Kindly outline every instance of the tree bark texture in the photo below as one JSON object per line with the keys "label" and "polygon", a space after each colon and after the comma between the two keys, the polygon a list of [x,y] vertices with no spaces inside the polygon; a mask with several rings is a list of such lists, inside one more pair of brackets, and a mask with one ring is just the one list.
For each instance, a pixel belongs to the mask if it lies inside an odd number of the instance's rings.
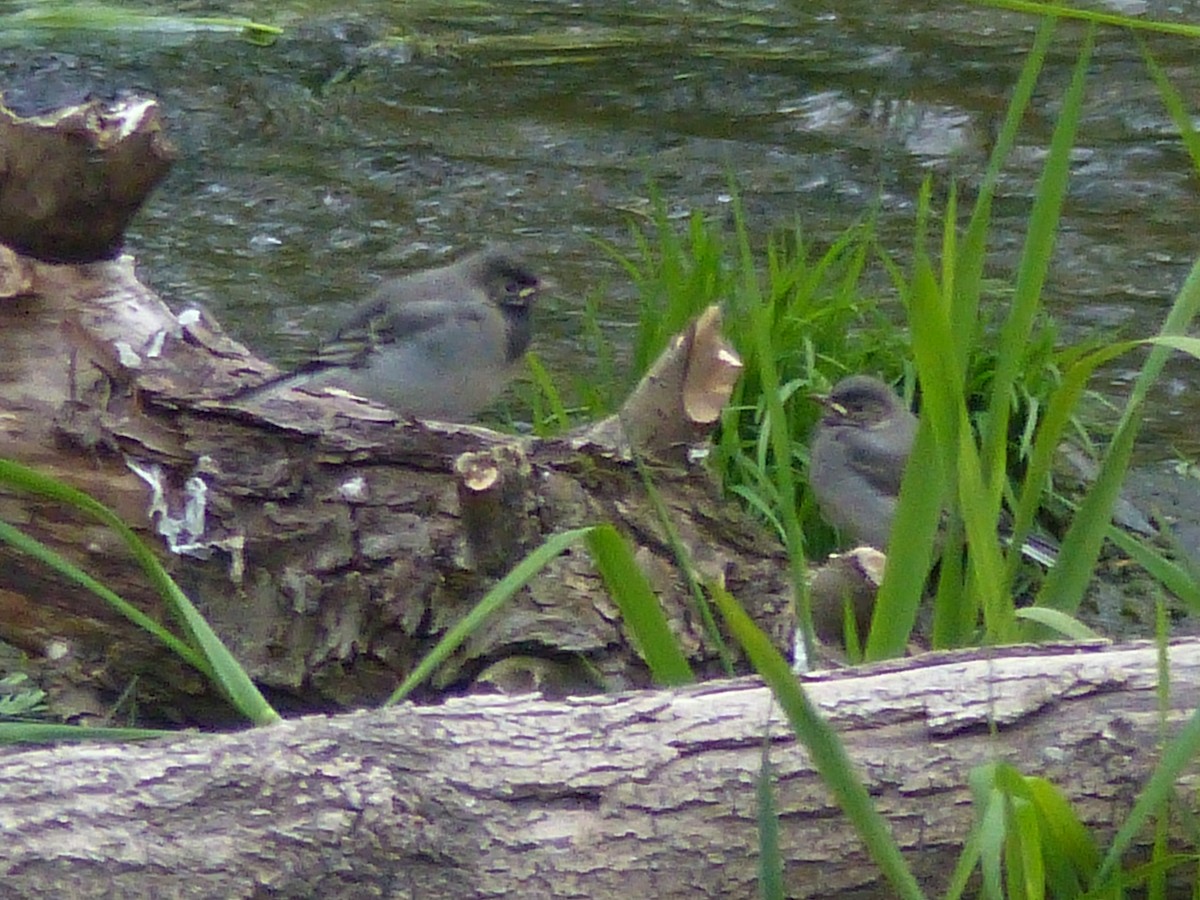
{"label": "tree bark texture", "polygon": [[[534,696],[462,697],[440,704],[292,720],[277,727],[128,746],[66,746],[51,750],[7,751],[0,774],[5,896],[237,898],[755,897],[758,855],[755,784],[767,733],[789,897],[877,898],[892,895],[764,688],[749,678],[682,689],[548,701]],[[1115,646],[1098,643],[925,656],[860,670],[821,673],[804,679],[809,695],[837,730],[922,886],[934,894],[944,887],[973,820],[966,778],[973,767],[1000,759],[1059,784],[1104,846],[1161,756],[1155,647],[1146,644]],[[1170,646],[1171,698],[1165,729],[1172,734],[1193,711],[1200,686],[1200,641]],[[1178,785],[1177,800],[1196,808],[1196,767]]]}
{"label": "tree bark texture", "polygon": [[[698,577],[721,579],[781,648],[789,644],[793,621],[785,556],[777,540],[721,496],[701,465],[650,465],[651,477],[669,512],[659,516],[629,455],[593,434],[553,441],[507,436],[477,427],[405,421],[381,407],[338,392],[291,391],[238,402],[223,399],[274,370],[228,337],[199,309],[174,314],[135,278],[131,259],[56,267],[0,250],[0,432],[7,455],[84,489],[111,507],[158,548],[172,573],[258,683],[308,710],[375,702],[389,693],[438,639],[517,561],[553,532],[612,521],[632,540],[678,637],[700,674],[719,674],[716,651],[702,629],[665,523],[676,529]],[[52,695],[99,714],[110,697],[135,683],[144,715],[199,722],[218,720],[223,709],[200,678],[90,595],[8,548],[0,546],[0,637],[27,652]],[[616,690],[647,685],[646,671],[585,551],[564,554],[445,666],[434,689],[468,684],[483,668],[513,655],[584,658]],[[159,601],[114,534],[54,502],[0,490],[0,515],[64,555],[146,611],[162,617]]]}

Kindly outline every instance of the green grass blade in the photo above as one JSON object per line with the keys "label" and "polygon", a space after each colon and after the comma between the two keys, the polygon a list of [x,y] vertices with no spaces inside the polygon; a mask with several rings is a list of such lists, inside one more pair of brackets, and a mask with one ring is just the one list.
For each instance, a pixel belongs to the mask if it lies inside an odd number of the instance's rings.
{"label": "green grass blade", "polygon": [[943,900],[960,900],[970,883],[971,877],[981,859],[981,845],[978,824],[972,828],[965,842],[954,869]]}
{"label": "green grass blade", "polygon": [[204,657],[149,616],[64,558],[55,551],[6,522],[0,521],[0,539],[101,598],[117,612],[138,627],[151,634],[171,650],[208,677],[213,676]]}
{"label": "green grass blade", "polygon": [[1003,572],[1003,558],[998,539],[999,498],[984,484],[979,456],[973,440],[964,404],[960,411],[958,471],[961,510],[970,548],[969,572],[973,591],[980,599],[984,614],[985,633],[988,641],[995,644],[1012,641],[1016,637],[1013,603]]}
{"label": "green grass blade", "polygon": [[1058,565],[1051,569],[1038,594],[1037,604],[1074,613],[1083,597],[1093,570],[1130,462],[1135,438],[1140,425],[1142,407],[1153,383],[1158,379],[1173,346],[1187,346],[1185,334],[1200,308],[1200,261],[1193,266],[1163,325],[1156,345],[1152,347],[1134,384],[1095,483],[1081,505],[1063,541],[1059,558],[1073,561],[1071,566]]}
{"label": "green grass blade", "polygon": [[538,435],[543,437],[568,431],[572,424],[559,390],[536,353],[531,351],[526,354],[525,360],[532,377],[537,398],[543,400],[548,404],[551,427],[547,428],[543,426],[543,420],[548,417],[539,415],[535,417],[535,426],[538,430]]}
{"label": "green grass blade", "polygon": [[1044,3],[1033,0],[974,0],[978,5],[1046,17],[1052,17],[1082,21],[1097,25],[1104,25],[1137,30],[1184,36],[1194,39],[1200,38],[1200,26],[1191,25],[1146,18],[1146,19],[1101,12],[1053,3]]}
{"label": "green grass blade", "polygon": [[1142,831],[1151,816],[1163,814],[1177,782],[1200,752],[1200,709],[1196,709],[1182,730],[1164,749],[1161,760],[1115,837],[1092,881],[1093,889],[1103,886],[1116,872],[1122,857],[1130,848],[1133,841]]}
{"label": "green grass blade", "polygon": [[1014,766],[1000,762],[993,767],[995,783],[1002,795],[1005,820],[1005,878],[1009,897],[1013,900],[1040,900],[1044,895],[1046,878],[1040,817],[1025,778]]}
{"label": "green grass blade", "polygon": [[[681,538],[669,511],[651,476],[648,466],[639,458],[635,458],[635,463],[660,526],[664,530],[681,575],[687,583],[692,600],[692,606],[703,627],[705,635],[716,651],[726,674],[732,678],[735,673],[733,658],[717,625],[710,605],[697,576],[695,567],[687,548]],[[634,566],[636,572],[629,577],[640,577],[642,581],[647,581],[639,567]],[[652,590],[646,582],[646,591]],[[689,683],[689,681],[670,683]],[[614,587],[610,584],[610,592]]]}
{"label": "green grass blade", "polygon": [[1106,536],[1118,548],[1142,568],[1157,582],[1185,603],[1193,615],[1200,614],[1200,586],[1194,572],[1166,558],[1142,540],[1114,526],[1110,526]]}
{"label": "green grass blade", "polygon": [[872,661],[904,655],[933,560],[933,550],[942,503],[940,488],[942,481],[940,463],[934,451],[934,438],[931,425],[922,419],[902,481],[900,497],[889,541],[889,553],[883,581],[878,595],[864,657]]}
{"label": "green grass blade", "polygon": [[389,706],[401,701],[429,676],[468,637],[480,628],[490,615],[506,602],[543,568],[571,545],[581,540],[591,531],[590,527],[564,532],[551,537],[530,553],[489,591],[471,611],[445,634],[391,695],[384,705]]}
{"label": "green grass blade", "polygon": [[257,725],[268,725],[281,721],[279,714],[271,707],[245,671],[184,593],[168,575],[165,587],[169,606],[191,638],[193,645],[199,648],[209,662],[216,685],[222,690],[233,705]]}
{"label": "green grass blade", "polygon": [[[954,334],[963,334],[978,321],[982,278],[986,259],[986,241],[991,219],[992,203],[1003,165],[1016,142],[1016,136],[1028,108],[1054,34],[1056,22],[1053,18],[1043,18],[1016,85],[995,145],[990,157],[961,247],[953,295]],[[959,370],[966,375],[973,341],[956,347]]]}
{"label": "green grass blade", "polygon": [[[1169,628],[1165,601],[1159,596],[1155,605],[1155,618],[1157,661],[1158,736],[1159,744],[1165,744],[1169,737],[1169,721],[1171,710],[1171,675],[1168,650]],[[1164,861],[1170,854],[1170,823],[1172,802],[1169,798],[1155,818],[1153,848],[1151,854],[1152,861]],[[1167,893],[1167,871],[1164,869],[1149,877],[1147,883],[1147,900],[1165,900]]]}
{"label": "green grass blade", "polygon": [[627,542],[611,524],[597,525],[586,533],[585,541],[601,576],[621,612],[622,617],[651,672],[655,682],[663,686],[675,686],[693,683],[694,676],[669,626],[660,604],[644,574],[636,562]]}
{"label": "green grass blade", "polygon": [[[188,635],[190,645],[206,657],[207,665],[198,666],[216,685],[239,711],[257,725],[273,724],[281,719],[257,689],[245,671],[229,652],[151,551],[115,513],[85,493],[11,460],[0,459],[0,482],[56,500],[86,513],[117,532],[170,611]],[[128,614],[118,606],[123,615]]]}
{"label": "green grass blade", "polygon": [[1079,818],[1067,799],[1055,785],[1043,778],[1027,775],[1024,780],[1031,799],[1038,811],[1043,827],[1044,839],[1047,843],[1047,862],[1060,864],[1059,874],[1049,876],[1059,887],[1059,896],[1079,895],[1082,888],[1080,877],[1094,870],[1099,865],[1100,855],[1091,834]]}
{"label": "green grass blade", "polygon": [[1141,35],[1137,35],[1138,46],[1144,61],[1153,79],[1162,99],[1164,106],[1178,130],[1196,171],[1200,173],[1200,138],[1193,124],[1192,118],[1180,95],[1174,88],[1150,51]]}
{"label": "green grass blade", "polygon": [[1016,618],[1038,623],[1057,632],[1068,639],[1081,641],[1098,640],[1103,639],[1102,635],[1070,616],[1060,611],[1041,607],[1026,607],[1015,611]]}
{"label": "green grass blade", "polygon": [[180,736],[178,732],[149,729],[88,727],[54,724],[30,723],[0,723],[0,743],[5,745],[31,743],[42,744],[68,742],[94,742],[105,741],[122,742]]}
{"label": "green grass blade", "polygon": [[1148,339],[1137,343],[1144,343],[1176,350],[1186,353],[1200,361],[1200,338],[1195,338],[1179,335],[1162,335]]}
{"label": "green grass blade", "polygon": [[771,740],[769,734],[764,736],[760,767],[756,783],[757,815],[759,842],[759,896],[764,900],[784,900],[786,895],[783,880],[783,860],[779,842],[779,823],[774,798],[774,769],[770,760]]}
{"label": "green grass blade", "polygon": [[972,592],[963,588],[967,578],[966,561],[964,557],[965,537],[961,520],[957,517],[948,517],[942,546],[949,549],[940,555],[937,590],[935,597],[931,639],[934,650],[976,643],[979,617],[979,598]]}
{"label": "green grass blade", "polygon": [[769,640],[729,594],[718,586],[712,586],[713,597],[731,632],[738,641],[786,714],[798,739],[805,745],[825,785],[830,789],[898,897],[915,899],[924,896],[890,833],[887,822],[875,809],[866,790],[854,772],[854,766],[833,729],[820,716],[793,675],[788,665]]}
{"label": "green grass blade", "polygon": [[154,555],[116,514],[87,494],[11,460],[0,459],[0,483],[6,483],[25,491],[42,495],[78,509],[116,531],[160,594],[164,593],[170,578]]}
{"label": "green grass blade", "polygon": [[21,29],[166,33],[213,32],[217,33],[228,32],[240,34],[249,42],[262,46],[271,45],[284,29],[241,18],[150,15],[118,7],[94,3],[74,5],[52,4],[47,3],[16,11],[4,17],[4,29]]}
{"label": "green grass blade", "polygon": [[1042,851],[1042,838],[1036,809],[1025,800],[1009,799],[1008,808],[1011,822],[1008,846],[1008,880],[1010,898],[1025,900],[1043,900],[1045,893],[1045,867]]}
{"label": "green grass blade", "polygon": [[1042,290],[1051,260],[1069,178],[1072,150],[1083,106],[1084,92],[1094,39],[1094,28],[1089,28],[1083,42],[1052,138],[1049,152],[1038,184],[1017,274],[1012,307],[1001,331],[1000,345],[987,416],[982,435],[982,461],[987,485],[992,486],[1006,478],[1006,450],[1012,391],[1039,307]]}
{"label": "green grass blade", "polygon": [[980,860],[983,885],[983,896],[991,900],[1003,900],[1003,869],[1004,847],[1007,836],[1004,796],[1000,790],[993,788],[987,795],[980,826],[981,856]]}

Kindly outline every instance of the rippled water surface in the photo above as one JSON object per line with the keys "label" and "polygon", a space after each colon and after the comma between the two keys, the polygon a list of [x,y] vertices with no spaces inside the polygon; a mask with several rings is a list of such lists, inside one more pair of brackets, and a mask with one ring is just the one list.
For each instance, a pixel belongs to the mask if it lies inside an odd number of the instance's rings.
{"label": "rippled water surface", "polygon": [[[259,48],[226,36],[29,34],[5,50],[0,73],[7,83],[32,70],[45,79],[150,90],[161,97],[183,158],[137,222],[129,242],[146,278],[176,306],[200,300],[245,342],[276,359],[292,359],[378,276],[432,263],[491,239],[523,239],[558,286],[541,319],[538,349],[555,365],[572,365],[583,298],[600,291],[608,320],[629,320],[633,290],[624,272],[590,240],[599,237],[631,251],[630,229],[654,181],[675,214],[698,210],[728,221],[728,178],[734,173],[755,235],[799,221],[813,239],[828,239],[877,208],[882,243],[903,262],[912,240],[914,195],[931,172],[940,191],[957,178],[969,200],[1037,24],[1028,18],[948,4],[800,4],[643,1],[638,3],[497,2],[447,14],[443,4],[358,4],[347,14],[279,13],[287,32],[273,47]],[[1155,330],[1197,252],[1198,194],[1189,161],[1130,35],[1109,29],[1100,33],[1056,263],[1046,292],[1068,340],[1097,331],[1140,337]],[[1009,270],[1019,254],[1032,193],[1083,28],[1063,23],[1000,191],[991,259],[997,276]],[[1156,398],[1155,425],[1168,437],[1185,436],[1196,411],[1194,364],[1178,363]],[[1149,36],[1147,42],[1184,99],[1200,96],[1197,48],[1184,39]],[[1149,12],[1179,21],[1200,20],[1190,3]],[[1110,390],[1123,390],[1118,369]]]}

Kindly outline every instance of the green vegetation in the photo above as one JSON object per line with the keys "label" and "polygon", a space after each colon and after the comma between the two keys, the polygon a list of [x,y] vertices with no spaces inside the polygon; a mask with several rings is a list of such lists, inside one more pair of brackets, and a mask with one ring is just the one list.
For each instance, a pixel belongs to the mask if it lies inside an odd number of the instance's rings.
{"label": "green vegetation", "polygon": [[[807,439],[817,411],[807,394],[824,390],[848,372],[868,371],[892,378],[910,398],[919,393],[922,423],[890,542],[891,556],[864,656],[876,660],[904,652],[925,594],[940,516],[948,514],[930,638],[935,647],[1007,643],[1057,632],[1080,634],[1074,619],[1105,539],[1114,539],[1168,589],[1200,608],[1196,578],[1109,525],[1149,389],[1172,351],[1200,356],[1200,341],[1185,337],[1200,305],[1200,264],[1191,272],[1156,338],[1101,347],[1059,348],[1040,301],[1058,226],[1097,24],[1129,21],[1070,11],[1091,21],[1059,113],[1011,292],[995,291],[983,278],[993,194],[1055,32],[1055,20],[1042,21],[973,206],[963,217],[954,186],[927,184],[918,204],[912,252],[901,261],[878,245],[869,220],[822,249],[807,242],[802,225],[768,238],[758,258],[737,202],[732,236],[695,215],[679,235],[659,197],[652,236],[637,230],[638,258],[617,257],[640,288],[644,304],[633,361],[643,372],[673,334],[711,302],[723,304],[729,334],[747,368],[719,430],[711,461],[729,493],[759,515],[789,549],[802,622],[808,620],[805,567],[834,546],[835,537],[820,521],[803,485]],[[1200,710],[1162,750],[1162,763],[1108,849],[1102,849],[1055,786],[996,761],[971,776],[977,814],[947,896],[960,897],[977,873],[983,897],[1114,897],[1145,883],[1152,896],[1165,896],[1165,873],[1189,859],[1170,854],[1164,825],[1175,780],[1200,750]],[[1104,455],[1099,478],[1080,504],[1063,541],[1063,560],[1037,588],[1032,609],[1017,609],[1018,554],[996,540],[1002,509],[1011,512],[1018,536],[1028,533],[1050,485],[1053,451],[1070,429],[1090,375],[1118,355],[1149,344],[1149,353]],[[92,499],[11,463],[0,462],[0,482],[71,504],[117,530],[164,598],[185,637],[160,627],[108,589],[11,526],[0,522],[0,538],[94,592],[208,676],[252,722],[267,723],[277,718],[154,557],[113,514]],[[710,599],[773,692],[817,768],[899,897],[923,896],[833,730],[822,720],[778,651],[719,584],[695,585],[699,603]],[[405,696],[541,568],[570,546],[584,541],[655,676],[663,684],[682,684],[692,676],[623,537],[604,523],[555,536],[514,568],[397,689],[393,702]],[[766,750],[758,793],[762,811],[764,896],[783,893]],[[538,428],[544,433],[564,428],[572,419],[555,383],[534,363]],[[1200,147],[1182,104],[1147,51],[1146,60],[1199,171]],[[603,377],[577,392],[593,415],[614,409],[628,385]],[[1152,817],[1159,827],[1153,858],[1144,868],[1121,870],[1121,858]],[[42,697],[30,692],[8,705],[24,713],[37,712]],[[597,360],[613,360],[593,319]],[[1055,8],[1009,2],[996,5],[1047,14]],[[891,305],[869,286],[881,283],[900,301]],[[1164,661],[1160,675],[1165,696],[1170,676]]]}
{"label": "green vegetation", "polygon": [[[612,411],[673,335],[710,303],[723,306],[726,331],[746,366],[717,436],[711,462],[725,487],[779,535],[795,563],[798,602],[804,607],[804,558],[822,560],[837,544],[806,490],[807,445],[819,408],[809,395],[824,392],[847,373],[866,372],[893,380],[908,399],[919,393],[922,426],[906,477],[890,545],[892,553],[864,656],[879,660],[905,651],[935,558],[933,548],[944,509],[948,514],[930,636],[934,648],[1038,639],[1052,632],[1077,636],[1085,630],[1070,618],[1078,611],[1105,538],[1111,539],[1192,609],[1200,610],[1200,588],[1192,574],[1108,523],[1128,462],[1147,390],[1173,349],[1196,355],[1199,344],[1183,336],[1200,303],[1200,281],[1189,278],[1156,339],[1059,348],[1055,325],[1042,308],[1042,291],[1054,248],[1091,55],[1092,37],[1086,37],[1065,96],[1028,223],[1026,242],[1010,288],[984,279],[993,192],[1031,98],[1055,29],[1048,19],[1037,35],[972,209],[962,212],[953,183],[939,204],[930,180],[919,197],[911,255],[903,263],[877,242],[869,219],[821,249],[807,242],[802,225],[769,236],[757,257],[733,189],[733,235],[694,213],[681,234],[662,197],[653,196],[651,228],[634,225],[635,258],[606,245],[640,289],[641,309],[630,378],[613,379],[612,352],[594,318],[585,329],[603,372],[574,386],[589,419]],[[1054,451],[1066,437],[1083,432],[1077,406],[1098,367],[1147,344],[1153,347],[1113,435],[1099,477],[1064,535],[1062,561],[1034,589],[1037,605],[1029,612],[1015,608],[1024,581],[1018,539],[1028,535],[1052,485]],[[571,422],[563,397],[539,366],[535,371],[537,429],[546,435]],[[999,521],[1011,515],[1017,538],[1009,549],[998,540]],[[1167,100],[1185,136],[1192,133],[1177,98]],[[889,285],[890,303],[876,285]]]}
{"label": "green vegetation", "polygon": [[254,45],[269,46],[283,31],[278,27],[242,18],[190,16],[145,13],[120,6],[91,2],[66,2],[51,0],[0,15],[0,42],[25,42],[33,32],[62,31],[108,33],[126,36],[136,33],[163,34],[191,34],[199,32],[236,35]]}
{"label": "green vegetation", "polygon": [[[819,558],[832,546],[798,478],[817,407],[805,399],[850,372],[875,372],[899,381],[909,397],[919,385],[922,425],[905,479],[890,543],[891,554],[864,655],[873,660],[904,653],[929,576],[942,509],[950,516],[935,597],[931,639],[935,648],[1032,640],[1053,632],[1078,637],[1087,632],[1074,618],[1108,537],[1198,612],[1200,593],[1194,576],[1110,524],[1149,388],[1174,350],[1200,357],[1200,342],[1184,337],[1200,306],[1200,263],[1193,269],[1156,337],[1098,347],[1055,348],[1054,327],[1041,308],[1041,295],[1056,238],[1094,38],[1094,25],[1084,35],[1073,77],[1063,97],[1010,296],[989,295],[983,275],[993,194],[1055,32],[1055,20],[1046,17],[1035,39],[965,229],[960,233],[958,197],[951,184],[939,211],[929,182],[919,201],[912,258],[902,265],[874,243],[869,221],[821,252],[806,244],[802,228],[767,239],[764,265],[752,258],[740,210],[731,252],[720,230],[694,215],[681,238],[657,199],[653,239],[640,237],[640,258],[621,260],[641,290],[644,307],[635,358],[640,372],[672,333],[711,302],[723,304],[728,332],[747,368],[720,431],[712,461],[727,487],[779,534],[802,573],[805,552]],[[1103,853],[1055,786],[997,762],[972,774],[977,817],[948,896],[960,897],[977,871],[987,897],[1117,897],[1130,887],[1149,885],[1154,896],[1165,896],[1166,872],[1192,859],[1169,854],[1164,824],[1172,784],[1200,748],[1200,711],[1164,750],[1162,763],[1115,839]],[[1149,352],[1103,457],[1100,473],[1064,535],[1062,559],[1037,589],[1034,607],[1020,611],[1014,601],[1020,551],[1002,548],[996,536],[1003,507],[1010,508],[1018,537],[1028,534],[1050,484],[1054,450],[1071,428],[1089,377],[1104,363],[1147,344]],[[820,719],[778,652],[719,585],[708,588],[733,634],[769,684],[823,777],[899,896],[923,896],[830,728]],[[882,264],[901,303],[910,338],[906,343],[886,305],[863,288],[873,261]],[[1144,56],[1199,171],[1196,136],[1180,101],[1144,47]],[[1154,858],[1146,867],[1121,871],[1120,860],[1150,817],[1158,822]],[[774,825],[763,823],[763,859],[778,859]],[[782,896],[778,873],[763,867],[763,896]],[[616,400],[591,393],[584,398],[608,412]],[[797,581],[802,621],[808,618],[802,581]]]}

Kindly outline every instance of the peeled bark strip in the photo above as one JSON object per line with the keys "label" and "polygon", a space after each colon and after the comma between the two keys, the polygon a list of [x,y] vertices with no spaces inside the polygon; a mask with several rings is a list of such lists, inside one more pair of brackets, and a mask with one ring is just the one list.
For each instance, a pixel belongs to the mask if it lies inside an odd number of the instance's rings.
{"label": "peeled bark strip", "polygon": [[[553,532],[612,521],[631,538],[661,597],[672,626],[700,674],[719,675],[716,651],[704,636],[666,530],[626,452],[593,436],[541,442],[469,426],[407,422],[382,407],[339,392],[294,390],[236,402],[225,400],[247,381],[271,371],[199,310],[171,311],[135,278],[130,258],[81,266],[50,266],[14,255],[0,260],[0,283],[14,286],[0,302],[0,432],[5,454],[92,493],[141,532],[253,677],[268,690],[285,692],[305,710],[375,702],[388,695],[427,651],[510,567]],[[141,714],[210,723],[224,708],[195,674],[91,596],[6,547],[0,547],[0,637],[26,650],[53,698],[70,694],[76,711],[101,712],[111,697],[135,683]],[[434,689],[468,684],[480,671],[510,656],[583,657],[613,689],[647,685],[646,670],[582,547],[559,558],[442,669]],[[793,619],[784,553],[775,539],[722,497],[701,465],[655,463],[650,474],[696,571],[723,581],[782,648],[789,645]],[[0,491],[0,516],[46,543],[150,614],[162,617],[160,603],[113,534],[52,501]]]}
{"label": "peeled bark strip", "polygon": [[[719,898],[756,896],[757,861],[755,784],[768,722],[787,894],[793,897],[878,898],[892,895],[762,687],[750,678],[679,690],[551,701],[533,697],[466,697],[435,706],[303,719],[240,734],[185,737],[153,744],[7,752],[0,770],[0,818],[5,834],[5,896],[236,898],[340,897]],[[973,767],[1001,759],[1058,784],[1102,846],[1122,820],[1160,757],[1156,649],[1146,643],[1116,646],[1097,643],[941,654],[805,679],[811,697],[838,730],[910,866],[931,896],[942,892],[973,820],[966,778]],[[1200,687],[1200,641],[1170,646],[1171,698],[1167,730],[1173,734],[1192,713]],[[1197,770],[1190,768],[1175,797],[1196,810]]]}

